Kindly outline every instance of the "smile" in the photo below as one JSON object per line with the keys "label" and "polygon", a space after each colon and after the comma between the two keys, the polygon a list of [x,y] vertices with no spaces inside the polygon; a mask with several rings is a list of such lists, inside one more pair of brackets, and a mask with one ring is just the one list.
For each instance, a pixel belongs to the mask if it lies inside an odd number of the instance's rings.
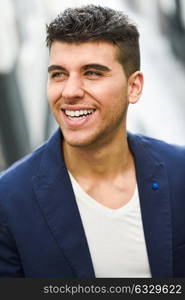
{"label": "smile", "polygon": [[87,110],[63,110],[66,116],[68,116],[70,119],[75,121],[76,120],[84,119],[85,118],[89,115],[94,113],[95,110],[93,109],[89,109]]}
{"label": "smile", "polygon": [[75,109],[61,109],[61,110],[63,114],[63,120],[65,124],[66,127],[70,129],[79,129],[85,127],[89,124],[95,120],[97,110],[95,109],[86,108],[86,109],[77,108]]}

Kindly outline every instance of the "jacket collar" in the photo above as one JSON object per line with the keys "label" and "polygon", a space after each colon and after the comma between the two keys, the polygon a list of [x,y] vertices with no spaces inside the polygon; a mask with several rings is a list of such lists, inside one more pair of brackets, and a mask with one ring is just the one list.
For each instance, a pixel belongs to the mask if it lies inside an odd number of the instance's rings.
{"label": "jacket collar", "polygon": [[[33,180],[34,188],[38,201],[53,234],[58,242],[59,246],[69,261],[75,277],[87,277],[91,278],[95,276],[89,250],[82,223],[76,202],[69,176],[62,156],[61,147],[62,135],[59,129],[57,131],[46,144],[37,176]],[[128,133],[128,142],[135,159],[137,181],[139,192],[142,217],[147,248],[152,277],[172,277],[172,245],[171,220],[169,202],[169,192],[167,175],[164,163],[156,153],[151,153],[150,145],[144,137],[138,136]],[[160,187],[156,190],[152,189],[152,183],[158,183]]]}

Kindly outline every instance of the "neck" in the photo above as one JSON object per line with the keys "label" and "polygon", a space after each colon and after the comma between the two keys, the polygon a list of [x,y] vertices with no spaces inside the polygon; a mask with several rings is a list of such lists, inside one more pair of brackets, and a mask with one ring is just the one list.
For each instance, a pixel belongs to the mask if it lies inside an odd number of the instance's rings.
{"label": "neck", "polygon": [[73,147],[68,144],[64,141],[63,146],[64,158],[67,168],[71,174],[77,178],[83,177],[98,180],[98,178],[102,179],[103,178],[110,181],[114,179],[118,175],[122,174],[130,168],[133,163],[133,159],[130,151],[128,146],[127,137],[126,131],[122,131],[117,137],[110,139],[108,143],[97,146],[81,147]]}

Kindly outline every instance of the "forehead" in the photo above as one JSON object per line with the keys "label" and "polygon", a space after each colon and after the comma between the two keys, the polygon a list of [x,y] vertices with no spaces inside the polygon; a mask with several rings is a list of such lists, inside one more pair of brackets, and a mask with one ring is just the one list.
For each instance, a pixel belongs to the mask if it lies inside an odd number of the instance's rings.
{"label": "forehead", "polygon": [[91,63],[98,63],[110,66],[115,64],[119,64],[117,57],[117,53],[118,49],[117,46],[105,41],[97,41],[78,43],[70,43],[55,41],[52,45],[50,51],[50,56],[49,58],[50,64],[64,65],[65,64],[71,66],[82,66]]}

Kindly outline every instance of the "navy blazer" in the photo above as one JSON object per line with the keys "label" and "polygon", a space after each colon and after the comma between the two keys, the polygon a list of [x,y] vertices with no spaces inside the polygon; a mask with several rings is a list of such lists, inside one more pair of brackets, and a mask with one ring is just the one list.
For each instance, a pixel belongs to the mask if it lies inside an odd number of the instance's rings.
{"label": "navy blazer", "polygon": [[[2,175],[0,181],[0,277],[32,277],[93,278],[95,275],[86,238],[70,180],[61,152],[62,133],[59,129],[55,134],[42,146],[15,164]],[[161,141],[139,135],[128,134],[129,147],[134,155],[144,231],[152,277],[157,278],[185,277],[185,147],[170,145]],[[156,189],[153,183],[158,184]]]}

